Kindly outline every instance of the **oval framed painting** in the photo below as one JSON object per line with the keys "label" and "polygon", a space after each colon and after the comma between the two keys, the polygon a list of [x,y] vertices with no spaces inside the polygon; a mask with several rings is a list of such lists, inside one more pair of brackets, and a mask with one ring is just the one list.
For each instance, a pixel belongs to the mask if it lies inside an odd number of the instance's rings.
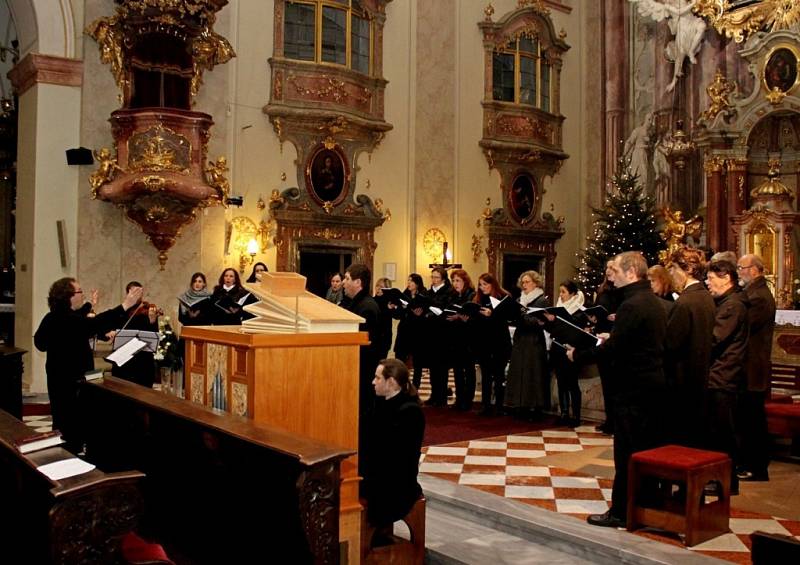
{"label": "oval framed painting", "polygon": [[767,90],[771,92],[777,90],[782,93],[786,94],[795,88],[799,82],[800,76],[798,73],[798,60],[800,57],[797,50],[793,46],[781,45],[772,50],[767,57],[764,67],[763,81]]}
{"label": "oval framed painting", "polygon": [[527,172],[518,173],[514,178],[509,193],[509,208],[514,218],[520,223],[524,223],[530,220],[534,214],[536,208],[537,194],[537,186],[535,178]]}
{"label": "oval framed painting", "polygon": [[329,203],[335,205],[343,201],[349,192],[350,176],[350,169],[343,151],[337,144],[331,147],[321,144],[312,151],[306,166],[306,178],[307,190],[314,200],[322,205]]}

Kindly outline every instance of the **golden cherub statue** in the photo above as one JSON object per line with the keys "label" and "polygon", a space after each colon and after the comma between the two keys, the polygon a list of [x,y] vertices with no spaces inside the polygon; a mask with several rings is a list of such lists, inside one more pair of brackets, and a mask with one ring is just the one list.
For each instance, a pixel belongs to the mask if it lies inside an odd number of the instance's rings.
{"label": "golden cherub statue", "polygon": [[678,210],[673,211],[667,206],[661,211],[665,220],[665,226],[661,236],[667,243],[667,249],[660,252],[659,257],[662,263],[668,257],[675,251],[687,243],[686,238],[690,236],[697,241],[702,233],[703,217],[696,215],[684,221],[682,211]]}
{"label": "golden cherub statue", "polygon": [[225,175],[229,170],[225,156],[221,156],[215,161],[209,161],[207,168],[205,170],[207,184],[216,189],[222,199],[224,204],[230,192],[230,184]]}
{"label": "golden cherub statue", "polygon": [[89,180],[91,187],[91,195],[92,199],[97,199],[97,192],[101,186],[111,181],[114,175],[117,170],[123,170],[117,163],[116,158],[111,155],[110,149],[104,147],[93,152],[95,158],[98,162],[98,169],[89,175]]}

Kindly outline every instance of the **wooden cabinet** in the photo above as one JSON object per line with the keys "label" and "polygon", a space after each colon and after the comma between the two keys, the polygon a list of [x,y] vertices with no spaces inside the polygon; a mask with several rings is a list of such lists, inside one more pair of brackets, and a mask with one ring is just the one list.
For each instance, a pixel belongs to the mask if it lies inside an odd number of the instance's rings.
{"label": "wooden cabinet", "polygon": [[[182,335],[186,344],[185,393],[188,400],[282,428],[288,431],[354,451],[358,448],[359,347],[368,343],[367,333],[363,332],[344,333],[242,334],[238,326],[184,327]],[[358,473],[357,454],[344,460],[341,465],[340,514],[340,541],[348,541],[349,563],[358,563],[361,510],[358,495]]]}

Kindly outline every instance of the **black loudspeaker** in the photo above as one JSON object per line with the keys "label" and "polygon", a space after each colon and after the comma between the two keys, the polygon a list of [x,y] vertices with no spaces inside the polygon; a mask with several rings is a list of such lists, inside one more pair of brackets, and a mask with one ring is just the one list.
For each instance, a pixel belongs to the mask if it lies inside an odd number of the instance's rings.
{"label": "black loudspeaker", "polygon": [[94,162],[91,150],[83,147],[75,148],[66,150],[67,165],[92,165]]}

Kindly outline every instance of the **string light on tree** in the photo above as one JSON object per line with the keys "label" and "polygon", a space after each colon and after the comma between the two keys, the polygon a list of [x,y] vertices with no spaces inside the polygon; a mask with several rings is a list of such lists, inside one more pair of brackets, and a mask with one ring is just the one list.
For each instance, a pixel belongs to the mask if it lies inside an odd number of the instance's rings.
{"label": "string light on tree", "polygon": [[592,237],[588,237],[586,249],[578,253],[579,264],[576,270],[576,281],[583,292],[592,295],[604,278],[606,262],[617,254],[629,250],[641,251],[649,264],[655,264],[660,250],[664,248],[664,242],[656,230],[656,219],[655,198],[644,195],[644,188],[638,184],[638,175],[631,174],[628,161],[621,157],[617,164],[617,170],[602,208],[592,208],[593,224]]}

